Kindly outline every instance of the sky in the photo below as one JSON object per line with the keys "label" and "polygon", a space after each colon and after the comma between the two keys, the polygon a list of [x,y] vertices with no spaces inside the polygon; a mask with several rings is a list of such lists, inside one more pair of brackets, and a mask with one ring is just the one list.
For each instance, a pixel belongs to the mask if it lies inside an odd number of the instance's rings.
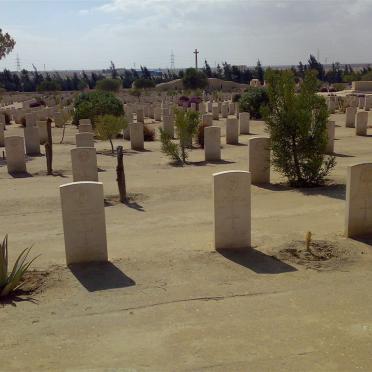
{"label": "sky", "polygon": [[194,48],[199,50],[199,67],[206,59],[212,67],[224,61],[238,65],[255,65],[258,59],[265,65],[297,65],[299,61],[306,62],[310,53],[320,57],[320,62],[363,63],[372,62],[372,0],[294,0],[290,1],[252,0],[59,0],[23,1],[19,0],[0,0],[0,28],[12,35],[17,42],[13,52],[0,62],[0,69],[16,70],[17,54],[22,68],[31,69],[33,63],[39,70],[92,69],[108,68],[112,60],[117,67],[130,68],[144,66],[151,68],[170,68],[173,50],[175,68],[194,66]]}

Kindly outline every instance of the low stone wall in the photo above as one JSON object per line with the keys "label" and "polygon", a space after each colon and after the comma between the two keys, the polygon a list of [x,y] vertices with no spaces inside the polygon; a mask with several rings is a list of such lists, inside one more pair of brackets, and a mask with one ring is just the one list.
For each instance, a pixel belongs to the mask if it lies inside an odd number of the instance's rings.
{"label": "low stone wall", "polygon": [[359,92],[372,92],[372,81],[353,81],[352,84],[352,90]]}

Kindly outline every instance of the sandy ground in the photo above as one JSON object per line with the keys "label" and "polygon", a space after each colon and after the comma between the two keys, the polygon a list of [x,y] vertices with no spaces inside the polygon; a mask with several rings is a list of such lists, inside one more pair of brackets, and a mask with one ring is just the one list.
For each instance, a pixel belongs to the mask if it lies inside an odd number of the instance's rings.
{"label": "sandy ground", "polygon": [[[45,176],[46,162],[44,156],[28,159],[29,178],[11,178],[4,163],[0,161],[0,218],[1,234],[9,233],[11,259],[24,248],[34,243],[33,254],[42,254],[33,267],[49,273],[42,288],[26,301],[19,299],[0,307],[0,371],[7,371],[102,371],[197,371],[372,371],[372,257],[370,244],[343,238],[346,166],[372,159],[372,129],[367,137],[355,137],[353,128],[343,128],[344,114],[331,115],[337,123],[335,149],[338,163],[330,178],[331,186],[307,190],[288,189],[277,173],[272,172],[272,184],[262,187],[252,186],[252,238],[254,249],[244,254],[219,254],[212,249],[212,214],[211,185],[213,172],[247,168],[247,135],[240,136],[241,146],[223,145],[222,154],[224,162],[217,164],[205,164],[203,150],[193,150],[190,159],[192,165],[174,168],[160,151],[160,142],[146,143],[146,152],[129,151],[129,141],[124,141],[127,188],[135,197],[130,205],[116,204],[115,157],[98,154],[99,176],[104,185],[110,265],[94,265],[90,268],[65,269],[63,234],[58,186],[72,181],[69,150],[73,148],[76,129],[69,128],[63,145],[59,144],[62,130],[54,129],[54,167],[59,176]],[[325,240],[337,247],[339,253],[332,260],[307,265],[278,253],[295,241],[303,241],[306,231],[312,231],[316,240]],[[252,134],[264,133],[263,122],[252,122]],[[97,151],[109,150],[109,143],[96,142]],[[6,135],[22,133],[21,128],[9,128]]]}

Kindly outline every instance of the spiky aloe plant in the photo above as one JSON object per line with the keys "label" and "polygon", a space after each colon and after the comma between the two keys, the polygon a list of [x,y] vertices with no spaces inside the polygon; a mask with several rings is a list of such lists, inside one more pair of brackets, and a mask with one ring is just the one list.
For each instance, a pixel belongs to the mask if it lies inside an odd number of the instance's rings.
{"label": "spiky aloe plant", "polygon": [[29,253],[32,247],[27,248],[21,252],[16,261],[11,272],[8,272],[8,235],[6,235],[0,247],[0,298],[3,297],[8,296],[11,292],[16,290],[21,287],[23,283],[22,280],[24,275],[32,263],[37,257],[34,258],[30,261],[26,261]]}

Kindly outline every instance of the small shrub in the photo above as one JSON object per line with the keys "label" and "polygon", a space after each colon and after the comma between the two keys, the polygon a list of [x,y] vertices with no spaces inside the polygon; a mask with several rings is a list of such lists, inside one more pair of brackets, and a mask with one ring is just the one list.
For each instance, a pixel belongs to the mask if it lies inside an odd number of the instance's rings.
{"label": "small shrub", "polygon": [[144,125],[144,140],[147,141],[154,141],[155,139],[155,130],[152,128],[147,127],[149,126]]}
{"label": "small shrub", "polygon": [[78,125],[80,119],[90,119],[94,127],[97,116],[110,115],[116,116],[120,116],[124,115],[124,111],[123,106],[121,101],[115,97],[112,93],[106,92],[99,92],[94,92],[82,93],[76,98],[74,106],[75,108],[73,120],[73,124]]}
{"label": "small shrub", "polygon": [[347,84],[343,83],[333,83],[332,85],[333,87],[336,92],[345,90],[347,86]]}
{"label": "small shrub", "polygon": [[107,92],[118,92],[121,86],[121,81],[117,79],[102,79],[97,82],[96,87],[97,90]]}
{"label": "small shrub", "polygon": [[118,117],[113,115],[105,115],[97,117],[95,131],[97,136],[102,140],[109,140],[111,147],[113,154],[114,152],[114,148],[112,140],[126,128],[128,124],[127,119],[123,116]]}
{"label": "small shrub", "polygon": [[249,112],[252,118],[259,119],[261,118],[261,108],[265,106],[268,102],[268,98],[267,89],[262,87],[250,87],[241,97],[239,107],[240,105],[240,112]]}
{"label": "small shrub", "polygon": [[143,89],[154,88],[155,86],[155,84],[153,80],[142,78],[140,78],[134,81],[134,87],[138,89]]}
{"label": "small shrub", "polygon": [[177,143],[173,142],[171,136],[167,133],[161,128],[159,128],[160,133],[161,145],[161,151],[168,156],[174,161],[178,163],[183,163],[187,160],[185,156],[184,161],[181,157],[181,151],[180,147]]}
{"label": "small shrub", "polygon": [[169,135],[160,128],[161,140],[162,144],[161,151],[172,158],[174,160],[183,164],[185,164],[188,157],[188,149],[192,147],[192,140],[197,132],[200,119],[199,113],[195,111],[191,111],[175,110],[175,124],[177,131],[179,139],[179,144],[174,143]]}
{"label": "small shrub", "polygon": [[21,121],[21,126],[24,127],[26,127],[26,118],[24,117],[22,117],[20,123]]}
{"label": "small shrub", "polygon": [[16,261],[11,272],[8,272],[8,236],[6,235],[3,241],[0,245],[0,298],[8,296],[13,292],[20,288],[23,284],[23,277],[33,262],[37,257],[36,257],[29,261],[26,261],[32,247],[27,248],[21,252]]}

